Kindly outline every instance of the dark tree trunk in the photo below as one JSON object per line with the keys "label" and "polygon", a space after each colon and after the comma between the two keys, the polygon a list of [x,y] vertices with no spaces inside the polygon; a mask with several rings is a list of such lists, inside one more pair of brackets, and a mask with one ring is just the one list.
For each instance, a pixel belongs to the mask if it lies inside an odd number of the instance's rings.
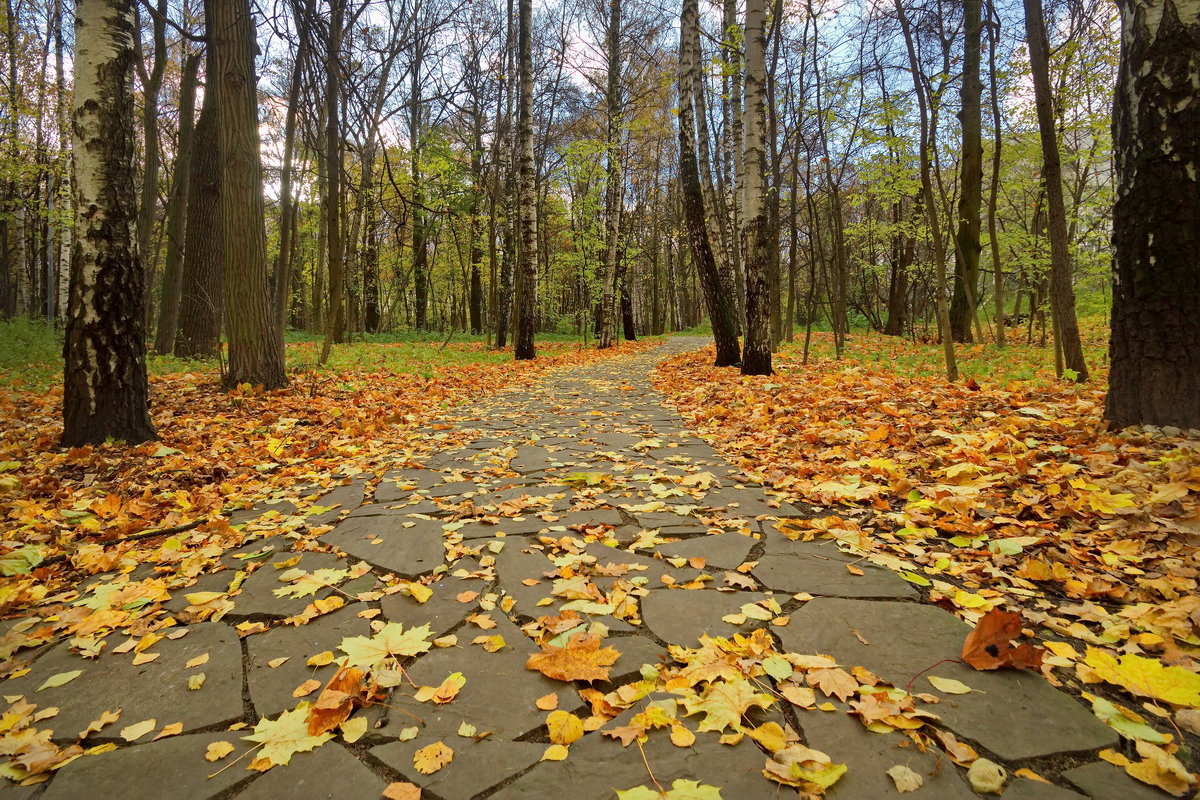
{"label": "dark tree trunk", "polygon": [[686,231],[712,326],[716,349],[715,366],[733,366],[739,364],[741,355],[737,334],[736,301],[732,288],[722,281],[714,257],[705,218],[704,201],[696,152],[695,113],[694,98],[699,56],[699,13],[698,0],[684,0],[681,17],[679,80],[680,107],[679,124],[680,160],[679,177]]}
{"label": "dark tree trunk", "polygon": [[185,59],[181,84],[178,139],[174,170],[174,183],[168,208],[167,247],[159,312],[154,348],[158,354],[171,353],[174,347],[178,325],[183,269],[183,249],[186,226],[186,213],[190,187],[190,162],[192,158],[197,77],[200,55],[192,52]]}
{"label": "dark tree trunk", "polygon": [[63,445],[100,444],[111,438],[135,443],[156,437],[148,412],[148,387],[143,323],[144,307],[143,276],[136,249],[134,225],[137,209],[134,173],[134,101],[132,92],[135,25],[134,0],[77,0],[75,28],[75,91],[72,123],[76,195],[75,238],[72,258],[68,315],[64,347]]}
{"label": "dark tree trunk", "polygon": [[950,310],[951,333],[956,341],[969,342],[978,294],[982,189],[982,131],[981,108],[982,87],[981,76],[982,0],[964,0],[965,47],[960,95],[961,101],[960,119],[962,138],[962,156],[960,166],[960,188],[953,295]]}
{"label": "dark tree trunk", "polygon": [[517,315],[517,329],[514,344],[514,355],[517,360],[529,360],[535,357],[534,338],[536,319],[537,275],[537,219],[532,120],[533,79],[532,58],[532,0],[519,0],[518,58],[519,62],[518,145],[519,167],[518,171],[520,248],[517,275],[519,281]]}
{"label": "dark tree trunk", "polygon": [[[211,358],[217,356],[224,309],[223,240],[220,207],[221,183],[221,164],[216,112],[217,92],[214,80],[210,76],[195,129],[189,168],[189,181],[184,241],[178,330],[174,343],[173,354],[182,358]],[[208,74],[212,75],[210,54]]]}
{"label": "dark tree trunk", "polygon": [[218,124],[222,171],[221,207],[229,353],[224,385],[231,387],[247,384],[273,389],[286,386],[283,337],[272,312],[266,252],[265,216],[257,107],[255,23],[248,0],[205,0],[206,26],[215,69],[209,76],[209,82],[218,84]]}
{"label": "dark tree trunk", "polygon": [[1195,3],[1118,0],[1124,25],[1114,116],[1114,136],[1118,189],[1114,213],[1114,285],[1110,350],[1111,370],[1105,416],[1113,425],[1151,424],[1200,429],[1200,266],[1200,186],[1196,178],[1200,165],[1200,94],[1195,81],[1200,72],[1200,7]]}
{"label": "dark tree trunk", "polygon": [[341,70],[340,55],[345,4],[344,0],[331,0],[329,26],[325,66],[326,79],[325,88],[325,143],[328,174],[326,216],[326,238],[328,251],[329,305],[324,338],[319,363],[324,364],[328,359],[332,344],[343,342],[345,291],[345,257],[342,226],[342,179],[343,175],[342,132],[340,121]]}
{"label": "dark tree trunk", "polygon": [[1061,163],[1052,103],[1049,69],[1049,50],[1042,10],[1042,0],[1024,0],[1025,20],[1044,166],[1042,175],[1046,191],[1048,229],[1051,249],[1050,296],[1056,339],[1061,349],[1065,367],[1074,372],[1074,380],[1084,382],[1088,377],[1076,315],[1062,184]]}

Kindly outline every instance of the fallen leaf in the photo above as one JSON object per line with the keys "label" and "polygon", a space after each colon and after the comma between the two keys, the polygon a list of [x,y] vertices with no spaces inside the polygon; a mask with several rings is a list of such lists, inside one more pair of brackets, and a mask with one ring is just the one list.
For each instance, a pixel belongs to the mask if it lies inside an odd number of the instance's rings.
{"label": "fallen leaf", "polygon": [[541,710],[551,711],[557,708],[559,704],[559,697],[557,693],[551,693],[538,698],[535,702],[536,707]]}
{"label": "fallen leaf", "polygon": [[314,679],[308,679],[295,688],[292,693],[292,698],[300,698],[308,695],[322,687],[322,682]]}
{"label": "fallen leaf", "polygon": [[581,738],[585,732],[582,721],[572,713],[561,710],[556,710],[549,714],[546,722],[549,732],[550,741],[555,744],[564,745],[569,745]]}
{"label": "fallen leaf", "polygon": [[1002,668],[1040,668],[1045,650],[1025,643],[1012,647],[1011,641],[1021,636],[1021,615],[994,608],[984,615],[966,638],[960,657],[969,665],[980,670],[990,670]]}
{"label": "fallen leaf", "polygon": [[316,735],[309,734],[307,720],[311,704],[303,701],[296,708],[283,712],[275,721],[265,717],[254,726],[253,733],[242,738],[248,741],[262,744],[252,765],[257,769],[264,771],[274,766],[287,765],[292,755],[299,752],[308,752],[330,740],[334,736],[327,732]]}
{"label": "fallen leaf", "polygon": [[567,758],[569,752],[567,747],[561,744],[552,744],[546,748],[540,760],[543,761],[561,761]]}
{"label": "fallen leaf", "polygon": [[930,675],[926,678],[934,688],[944,693],[956,695],[969,693],[975,690],[961,682],[953,679]]}
{"label": "fallen leaf", "polygon": [[178,722],[163,727],[158,734],[154,737],[153,741],[180,734],[183,729],[183,722]]}
{"label": "fallen leaf", "polygon": [[414,754],[414,766],[418,772],[425,775],[434,774],[452,761],[454,752],[450,747],[439,741],[417,750]]}
{"label": "fallen leaf", "polygon": [[232,753],[235,748],[232,743],[225,741],[219,741],[208,744],[204,758],[210,762],[214,762],[223,758]]}
{"label": "fallen leaf", "polygon": [[924,779],[917,773],[907,766],[903,765],[895,765],[887,770],[886,774],[891,777],[899,793],[903,793],[915,791],[923,785]]}
{"label": "fallen leaf", "polygon": [[74,680],[82,674],[82,670],[74,670],[53,675],[48,678],[40,685],[36,691],[41,691],[45,689],[60,687]]}
{"label": "fallen leaf", "polygon": [[619,652],[611,647],[600,648],[601,640],[599,636],[588,634],[574,634],[563,648],[543,645],[541,653],[531,655],[526,662],[526,669],[539,671],[548,677],[563,681],[581,680],[586,681],[607,680],[611,666],[619,657]]}
{"label": "fallen leaf", "polygon": [[382,796],[386,800],[420,800],[421,794],[421,788],[409,782],[395,782],[388,785],[385,789]]}
{"label": "fallen leaf", "polygon": [[151,718],[126,727],[120,731],[121,738],[128,742],[132,742],[142,737],[156,728],[157,724],[156,719]]}

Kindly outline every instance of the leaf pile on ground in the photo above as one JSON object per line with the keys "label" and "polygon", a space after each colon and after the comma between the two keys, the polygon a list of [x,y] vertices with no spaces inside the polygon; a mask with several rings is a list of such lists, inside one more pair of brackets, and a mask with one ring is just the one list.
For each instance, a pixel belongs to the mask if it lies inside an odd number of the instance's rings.
{"label": "leaf pile on ground", "polygon": [[[784,347],[772,377],[742,377],[737,370],[712,368],[712,350],[681,355],[659,366],[654,382],[706,439],[749,474],[785,498],[815,507],[815,517],[780,521],[778,530],[794,539],[833,538],[845,549],[894,570],[924,591],[926,598],[973,623],[994,607],[1013,606],[1045,641],[1052,683],[1100,684],[1115,697],[1136,701],[1167,730],[1197,732],[1194,709],[1200,706],[1200,441],[1197,432],[1150,428],[1107,431],[1102,421],[1104,375],[1085,385],[1046,380],[992,382],[985,375],[954,386],[936,377],[907,377],[893,360],[860,357],[854,363],[823,358],[800,364],[799,347]],[[893,352],[904,345],[884,336],[862,336],[852,343],[858,352]]]}
{"label": "leaf pile on ground", "polygon": [[[447,364],[422,375],[393,369],[392,355],[415,346],[356,345],[355,364],[342,370],[295,372],[287,390],[263,392],[247,386],[225,393],[207,367],[151,377],[152,416],[161,439],[134,447],[118,443],[66,450],[56,445],[61,432],[61,389],[45,392],[0,390],[0,576],[0,615],[9,616],[40,603],[64,600],[57,594],[89,575],[139,564],[156,565],[156,590],[147,594],[141,586],[129,588],[130,596],[166,598],[169,588],[188,585],[227,549],[240,545],[243,535],[229,524],[228,514],[265,498],[290,499],[297,507],[287,524],[303,524],[305,516],[328,510],[313,507],[314,499],[351,476],[373,474],[452,443],[453,432],[427,429],[432,420],[447,408],[515,384],[528,384],[548,371],[653,346],[646,341],[599,352],[564,343],[547,345],[535,362],[479,358],[473,342]],[[106,619],[62,625],[45,637],[109,630],[137,616],[117,603],[108,603]],[[158,530],[171,531],[172,536],[128,539]],[[11,643],[0,643],[0,662],[12,652]],[[195,530],[178,530],[199,523]]]}

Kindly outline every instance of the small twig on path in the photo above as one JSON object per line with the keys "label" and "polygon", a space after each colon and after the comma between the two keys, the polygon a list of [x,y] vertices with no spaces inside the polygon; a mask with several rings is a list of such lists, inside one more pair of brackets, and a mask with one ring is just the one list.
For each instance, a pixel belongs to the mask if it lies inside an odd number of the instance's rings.
{"label": "small twig on path", "polygon": [[926,673],[932,670],[938,666],[945,663],[965,663],[960,659],[946,658],[948,659],[943,659],[920,671],[909,680],[905,687],[905,692],[910,692],[911,687],[917,678]]}
{"label": "small twig on path", "polygon": [[639,737],[634,740],[637,744],[644,764],[651,780],[657,788],[661,796],[666,796],[666,791],[660,783],[656,779],[649,764],[642,744]]}

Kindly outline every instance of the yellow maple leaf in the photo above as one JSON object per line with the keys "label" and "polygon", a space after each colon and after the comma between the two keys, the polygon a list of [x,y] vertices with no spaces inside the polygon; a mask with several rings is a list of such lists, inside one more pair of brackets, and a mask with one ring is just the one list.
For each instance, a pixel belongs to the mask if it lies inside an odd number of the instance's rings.
{"label": "yellow maple leaf", "polygon": [[547,725],[551,742],[560,745],[569,745],[581,738],[584,733],[583,723],[578,717],[568,711],[556,710],[549,714],[547,718]]}
{"label": "yellow maple leaf", "polygon": [[1179,667],[1165,666],[1158,660],[1129,654],[1121,656],[1120,660],[1107,651],[1089,647],[1084,662],[1100,679],[1123,687],[1136,694],[1155,698],[1177,705],[1200,708],[1200,675]]}
{"label": "yellow maple leaf", "polygon": [[442,742],[438,741],[414,752],[414,766],[418,772],[427,775],[435,773],[451,762],[453,758],[454,751]]}
{"label": "yellow maple leaf", "polygon": [[292,755],[298,752],[308,752],[333,738],[333,734],[328,732],[309,736],[307,717],[312,704],[305,702],[291,710],[284,712],[275,720],[265,719],[260,720],[251,734],[242,738],[247,741],[259,743],[263,745],[252,767],[263,771],[277,765],[287,765]]}
{"label": "yellow maple leaf", "polygon": [[527,669],[539,671],[548,677],[564,681],[585,680],[583,681],[607,680],[611,665],[620,657],[618,651],[611,647],[600,648],[600,638],[594,635],[574,634],[563,648],[543,645],[542,652],[529,657],[526,664]]}

